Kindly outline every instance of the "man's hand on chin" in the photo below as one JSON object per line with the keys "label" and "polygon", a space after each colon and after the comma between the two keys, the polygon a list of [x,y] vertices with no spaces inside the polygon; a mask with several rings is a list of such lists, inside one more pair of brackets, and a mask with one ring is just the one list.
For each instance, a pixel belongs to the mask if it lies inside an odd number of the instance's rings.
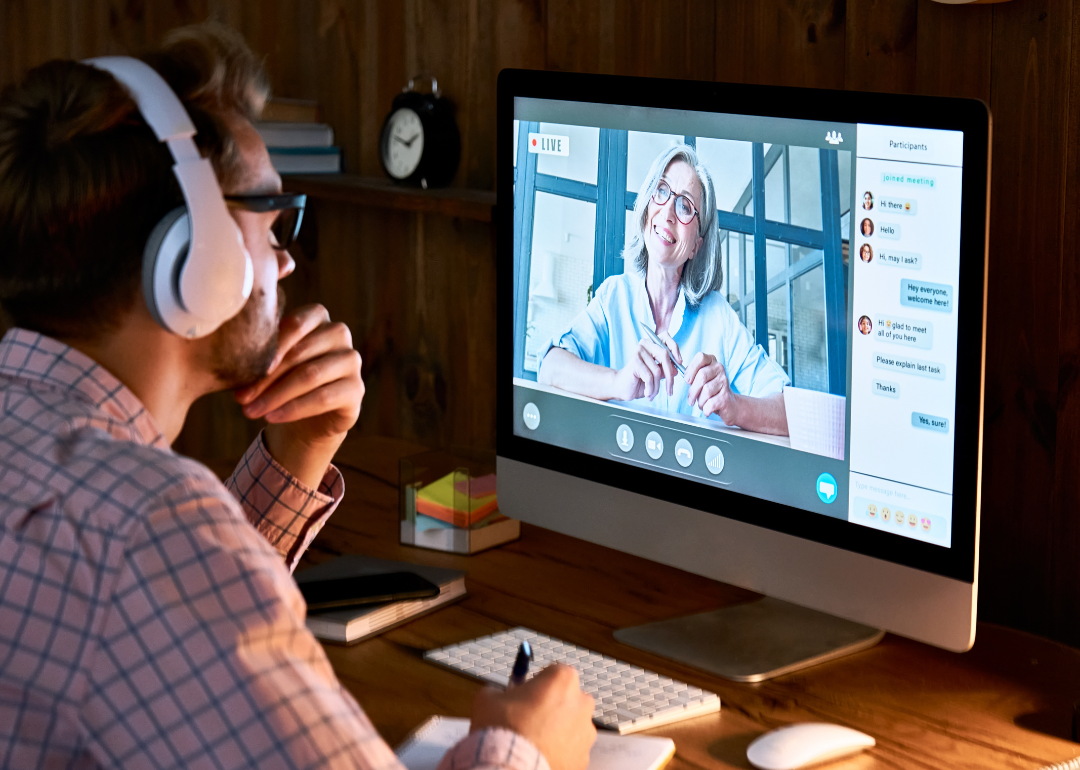
{"label": "man's hand on chin", "polygon": [[353,349],[351,334],[346,324],[331,322],[325,307],[310,304],[286,314],[280,322],[279,348],[266,377],[254,384],[236,391],[235,396],[249,419],[265,418],[269,424],[265,431],[266,446],[272,456],[298,479],[316,490],[345,436],[358,419],[365,388],[361,375],[361,356]]}

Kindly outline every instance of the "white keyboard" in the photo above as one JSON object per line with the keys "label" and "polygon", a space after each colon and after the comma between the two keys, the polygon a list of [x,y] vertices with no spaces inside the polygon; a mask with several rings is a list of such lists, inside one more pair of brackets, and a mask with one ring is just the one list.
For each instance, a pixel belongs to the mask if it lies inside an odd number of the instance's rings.
{"label": "white keyboard", "polygon": [[583,691],[594,697],[597,706],[592,717],[596,725],[625,734],[720,711],[720,700],[717,695],[646,670],[536,632],[526,628],[517,628],[426,652],[426,660],[499,686],[506,686],[521,642],[528,640],[534,655],[529,677],[550,664],[562,662],[578,670]]}

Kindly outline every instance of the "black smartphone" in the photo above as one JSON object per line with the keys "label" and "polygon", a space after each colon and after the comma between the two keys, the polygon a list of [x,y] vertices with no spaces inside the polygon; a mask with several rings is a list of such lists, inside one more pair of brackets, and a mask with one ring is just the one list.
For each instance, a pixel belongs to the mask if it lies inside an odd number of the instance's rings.
{"label": "black smartphone", "polygon": [[343,608],[406,599],[414,599],[436,597],[440,592],[439,586],[412,572],[397,572],[297,583],[306,601],[309,612]]}

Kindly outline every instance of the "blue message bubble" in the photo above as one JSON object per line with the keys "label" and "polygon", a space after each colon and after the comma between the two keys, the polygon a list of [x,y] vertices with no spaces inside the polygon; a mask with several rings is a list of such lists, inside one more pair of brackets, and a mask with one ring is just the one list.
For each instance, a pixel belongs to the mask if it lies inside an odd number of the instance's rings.
{"label": "blue message bubble", "polygon": [[903,345],[907,345],[924,349],[931,349],[933,345],[933,325],[927,321],[902,318],[880,313],[875,315],[873,333],[877,339]]}
{"label": "blue message bubble", "polygon": [[949,422],[948,418],[934,416],[916,412],[913,412],[911,418],[912,426],[927,430],[944,433],[948,433],[949,427]]}
{"label": "blue message bubble", "polygon": [[872,365],[877,368],[899,373],[912,374],[940,380],[945,379],[945,366],[937,363],[924,361],[903,356],[899,356],[880,353],[875,353]]}
{"label": "blue message bubble", "polygon": [[922,263],[922,258],[921,254],[910,252],[900,251],[889,248],[880,248],[878,256],[878,260],[880,264],[894,267],[899,267],[916,270],[921,269]]}
{"label": "blue message bubble", "polygon": [[899,240],[901,236],[901,228],[899,224],[893,223],[880,223],[878,226],[878,234],[881,238],[895,240]]}
{"label": "blue message bubble", "polygon": [[882,213],[893,213],[913,216],[917,214],[918,205],[916,200],[909,198],[880,197],[878,201],[878,207]]}
{"label": "blue message bubble", "polygon": [[952,287],[948,285],[918,281],[909,278],[901,279],[900,303],[904,306],[949,313],[952,309]]}

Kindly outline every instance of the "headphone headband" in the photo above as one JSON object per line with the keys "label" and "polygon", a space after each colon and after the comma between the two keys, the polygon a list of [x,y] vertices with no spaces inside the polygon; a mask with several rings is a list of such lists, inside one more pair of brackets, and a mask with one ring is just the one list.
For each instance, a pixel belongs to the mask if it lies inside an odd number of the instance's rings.
{"label": "headphone headband", "polygon": [[251,292],[254,270],[239,230],[227,209],[217,178],[209,161],[201,157],[193,140],[196,130],[182,103],[158,72],[141,60],[128,57],[99,57],[83,62],[109,73],[126,88],[158,140],[167,145],[175,161],[173,168],[185,201],[186,216],[169,215],[155,228],[144,257],[144,293],[152,313],[165,328],[189,338],[206,336],[240,311]]}

